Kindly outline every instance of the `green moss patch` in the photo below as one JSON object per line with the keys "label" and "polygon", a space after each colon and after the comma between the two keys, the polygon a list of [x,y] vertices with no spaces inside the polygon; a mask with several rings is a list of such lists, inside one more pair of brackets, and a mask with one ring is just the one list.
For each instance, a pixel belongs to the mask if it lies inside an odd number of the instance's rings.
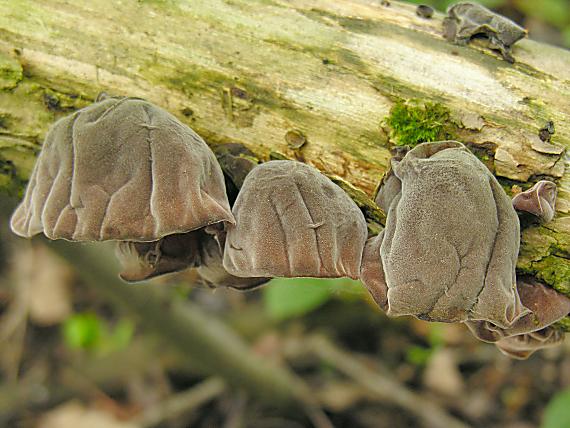
{"label": "green moss patch", "polygon": [[18,61],[0,52],[0,90],[11,89],[15,88],[19,82],[23,79],[23,69]]}
{"label": "green moss patch", "polygon": [[553,324],[553,327],[557,328],[565,332],[570,332],[570,317],[566,316],[566,317]]}
{"label": "green moss patch", "polygon": [[552,255],[547,257],[531,265],[539,271],[536,274],[537,277],[553,287],[556,290],[566,295],[570,295],[570,260]]}
{"label": "green moss patch", "polygon": [[418,144],[426,142],[446,140],[451,138],[450,127],[450,112],[444,105],[437,103],[433,103],[397,102],[390,111],[390,115],[386,118],[386,123],[390,128],[390,138],[393,144],[400,146],[409,146],[413,147]]}
{"label": "green moss patch", "polygon": [[523,230],[521,242],[521,247],[517,264],[517,272],[532,275],[541,281],[552,287],[556,290],[570,297],[570,238],[562,231],[558,231],[542,226],[531,226]]}
{"label": "green moss patch", "polygon": [[24,178],[22,178],[18,172],[16,167],[12,161],[7,159],[0,155],[0,192],[13,197],[22,198],[27,182]]}
{"label": "green moss patch", "polygon": [[535,276],[541,281],[555,289],[557,291],[570,297],[570,261],[566,258],[553,255],[549,255],[539,260],[526,264],[517,266],[520,272]]}
{"label": "green moss patch", "polygon": [[68,94],[49,88],[43,89],[42,98],[42,102],[47,109],[51,111],[68,112],[72,112],[81,108],[85,107],[91,103],[91,101],[77,94]]}
{"label": "green moss patch", "polygon": [[37,155],[38,149],[34,144],[28,141],[0,135],[0,194],[3,194],[15,197],[22,197],[28,180],[30,176]]}

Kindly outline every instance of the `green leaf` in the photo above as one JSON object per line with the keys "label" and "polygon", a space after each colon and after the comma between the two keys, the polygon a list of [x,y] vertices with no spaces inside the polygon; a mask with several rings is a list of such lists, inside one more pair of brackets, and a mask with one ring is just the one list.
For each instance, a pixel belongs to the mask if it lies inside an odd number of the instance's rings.
{"label": "green leaf", "polygon": [[329,279],[311,278],[277,278],[270,281],[264,289],[264,299],[265,309],[272,319],[281,320],[301,316],[314,310],[326,302],[333,296],[345,300],[360,300],[366,293],[364,285],[359,281],[352,280],[348,278]]}
{"label": "green leaf", "polygon": [[281,278],[272,279],[264,291],[264,297],[265,309],[271,317],[277,320],[282,320],[303,315],[310,312],[325,303],[332,296],[332,290],[326,280],[322,280],[310,278],[293,278],[289,279]]}
{"label": "green leaf", "polygon": [[566,48],[570,48],[570,25],[563,30],[562,35],[564,44]]}
{"label": "green leaf", "polygon": [[415,345],[408,347],[406,354],[406,360],[410,363],[416,366],[422,366],[426,365],[432,354],[433,354],[434,348],[429,348]]}
{"label": "green leaf", "polygon": [[310,278],[294,278],[290,279],[278,278],[272,280],[264,290],[264,300],[266,310],[271,317],[277,320],[282,320],[303,315],[310,312],[325,303],[331,296],[331,289],[321,281]]}
{"label": "green leaf", "polygon": [[516,4],[525,14],[541,20],[560,29],[563,29],[565,25],[569,23],[570,7],[567,0],[541,0],[527,1],[517,0]]}
{"label": "green leaf", "polygon": [[444,327],[443,323],[434,322],[429,324],[428,342],[432,348],[436,348],[445,344],[444,335]]}
{"label": "green leaf", "polygon": [[350,278],[339,278],[335,279],[316,279],[320,285],[329,288],[334,296],[343,300],[360,301],[367,293],[366,288],[361,281],[349,279]]}
{"label": "green leaf", "polygon": [[555,395],[548,404],[545,411],[541,428],[566,428],[570,427],[570,389],[568,389]]}
{"label": "green leaf", "polygon": [[102,325],[98,317],[92,313],[74,314],[66,320],[63,326],[63,333],[65,344],[71,348],[90,349],[97,347],[103,334],[102,333]]}
{"label": "green leaf", "polygon": [[68,318],[63,325],[62,331],[65,343],[69,348],[86,350],[100,354],[103,354],[126,348],[131,343],[135,328],[133,322],[127,319],[121,319],[111,331],[107,322],[99,317],[94,313],[87,312],[75,314]]}

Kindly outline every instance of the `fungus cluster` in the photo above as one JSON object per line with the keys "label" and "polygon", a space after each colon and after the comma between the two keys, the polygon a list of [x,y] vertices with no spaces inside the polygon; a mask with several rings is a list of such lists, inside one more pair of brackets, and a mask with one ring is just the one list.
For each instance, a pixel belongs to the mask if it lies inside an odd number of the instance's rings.
{"label": "fungus cluster", "polygon": [[555,184],[543,181],[510,200],[485,166],[460,143],[451,141],[421,144],[393,162],[381,185],[375,201],[387,214],[386,227],[378,236],[368,239],[366,221],[360,209],[344,191],[316,169],[297,161],[270,161],[254,167],[240,179],[238,196],[230,209],[222,170],[213,152],[197,134],[163,109],[137,98],[102,97],[93,104],[55,123],[48,133],[22,201],[10,220],[13,232],[26,238],[43,232],[48,238],[75,241],[116,241],[116,253],[123,267],[120,277],[129,283],[194,267],[207,284],[244,290],[257,287],[276,277],[360,278],[380,307],[390,316],[411,315],[429,321],[464,322],[478,339],[496,344],[504,353],[524,359],[534,350],[560,342],[564,336],[550,325],[570,312],[570,300],[531,278],[516,278],[515,267],[519,246],[519,223],[515,208],[549,221],[554,216]]}
{"label": "fungus cluster", "polygon": [[543,181],[510,200],[495,178],[481,162],[460,143],[452,141],[419,144],[399,160],[393,158],[390,171],[384,176],[375,201],[387,214],[386,227],[379,235],[367,241],[363,257],[361,279],[377,303],[389,316],[410,315],[430,321],[464,322],[478,339],[495,344],[501,351],[515,358],[526,358],[535,350],[556,344],[563,340],[563,334],[549,326],[570,313],[570,299],[531,278],[516,278],[515,268],[519,247],[519,221],[515,209],[533,214],[545,222],[553,218],[556,189],[555,183]]}
{"label": "fungus cluster", "polygon": [[72,241],[117,241],[117,255],[123,266],[122,279],[129,282],[142,280],[192,267],[216,269],[219,258],[211,257],[211,240],[220,239],[226,224],[235,224],[226,193],[223,174],[214,154],[204,141],[192,130],[166,111],[141,99],[103,97],[95,103],[55,123],[49,131],[33,171],[23,200],[12,216],[11,227],[16,234],[27,238],[42,232],[50,239],[64,239]]}

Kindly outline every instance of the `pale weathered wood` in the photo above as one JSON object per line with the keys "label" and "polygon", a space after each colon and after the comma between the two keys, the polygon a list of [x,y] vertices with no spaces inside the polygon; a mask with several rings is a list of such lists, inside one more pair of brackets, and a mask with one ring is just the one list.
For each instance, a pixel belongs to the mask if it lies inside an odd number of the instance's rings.
{"label": "pale weathered wood", "polygon": [[[518,267],[570,295],[570,162],[560,149],[570,147],[570,52],[525,39],[516,45],[513,53],[517,61],[513,66],[481,46],[459,47],[446,42],[441,35],[441,14],[430,21],[416,16],[412,5],[393,2],[388,8],[378,0],[127,0],[119,1],[105,0],[9,0],[0,2],[0,160],[2,168],[0,187],[20,190],[33,164],[33,158],[52,120],[90,102],[99,91],[143,97],[172,111],[214,145],[231,142],[243,143],[264,161],[272,152],[309,162],[328,174],[338,176],[370,195],[389,163],[388,130],[384,122],[396,100],[416,99],[440,103],[451,111],[453,136],[467,143],[487,148],[487,163],[506,184],[524,183],[538,176],[555,177],[560,187],[557,218],[547,226],[526,228]],[[542,147],[536,134],[548,119],[555,122],[554,146]],[[299,151],[287,145],[302,138],[307,141]]]}

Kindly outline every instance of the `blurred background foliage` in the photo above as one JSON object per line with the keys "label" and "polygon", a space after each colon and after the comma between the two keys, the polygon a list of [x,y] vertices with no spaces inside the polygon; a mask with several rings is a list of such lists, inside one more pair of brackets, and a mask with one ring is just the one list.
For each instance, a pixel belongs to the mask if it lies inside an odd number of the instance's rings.
{"label": "blurred background foliage", "polygon": [[[243,294],[232,290],[210,290],[192,270],[137,286],[165,290],[172,302],[192,302],[206,310],[208,316],[221,320],[251,347],[254,355],[289,366],[307,384],[334,426],[357,428],[429,426],[424,421],[406,411],[389,398],[401,390],[413,391],[468,426],[487,428],[570,428],[570,350],[567,345],[542,352],[525,361],[512,361],[503,356],[492,346],[475,341],[461,325],[430,323],[408,318],[388,319],[377,308],[360,282],[351,280],[275,279],[263,288]],[[280,428],[312,426],[305,415],[280,414],[249,397],[244,391],[229,390],[216,379],[206,379],[191,369],[156,332],[150,332],[128,312],[109,302],[105,296],[83,282],[73,267],[53,255],[42,243],[29,244],[9,233],[4,215],[0,243],[0,427],[73,428],[79,426],[105,428],[168,427]],[[533,39],[570,48],[570,0],[486,0],[480,2],[525,26]],[[392,379],[397,388],[380,393],[366,385],[366,378],[381,375]],[[338,346],[337,353],[320,354],[310,347],[314,337],[327,337]],[[413,1],[428,4],[443,12],[453,2],[448,0]],[[358,368],[351,371],[346,365],[347,360]]]}

